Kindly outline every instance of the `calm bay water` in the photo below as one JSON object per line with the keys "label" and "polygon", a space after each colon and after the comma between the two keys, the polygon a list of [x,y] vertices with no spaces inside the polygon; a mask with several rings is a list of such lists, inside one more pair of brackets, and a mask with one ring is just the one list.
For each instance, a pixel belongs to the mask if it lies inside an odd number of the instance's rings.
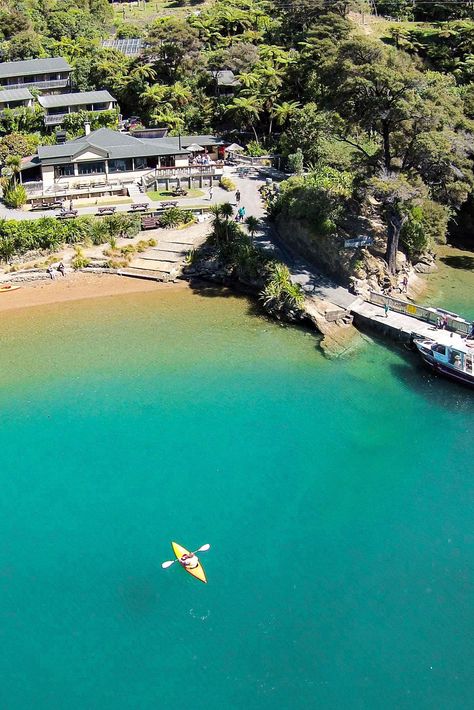
{"label": "calm bay water", "polygon": [[[470,707],[473,695],[473,527],[474,398],[469,391],[431,377],[406,353],[372,343],[350,361],[328,362],[319,355],[312,334],[278,326],[253,315],[246,300],[163,291],[52,306],[7,315],[1,322],[0,377],[1,430],[0,563],[0,707],[9,709],[134,710],[205,708],[443,709]],[[163,571],[159,563],[170,558],[172,538],[192,548],[209,541],[213,547],[203,557],[210,584],[202,585],[176,567]]]}

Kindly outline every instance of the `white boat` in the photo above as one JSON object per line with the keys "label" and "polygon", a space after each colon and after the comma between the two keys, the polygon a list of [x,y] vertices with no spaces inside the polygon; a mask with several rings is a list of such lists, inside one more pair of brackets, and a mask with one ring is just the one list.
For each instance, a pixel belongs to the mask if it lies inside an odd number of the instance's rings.
{"label": "white boat", "polygon": [[438,330],[432,339],[414,338],[413,343],[416,347],[423,360],[431,369],[440,374],[470,386],[474,386],[474,339],[468,339],[458,334],[443,330]]}

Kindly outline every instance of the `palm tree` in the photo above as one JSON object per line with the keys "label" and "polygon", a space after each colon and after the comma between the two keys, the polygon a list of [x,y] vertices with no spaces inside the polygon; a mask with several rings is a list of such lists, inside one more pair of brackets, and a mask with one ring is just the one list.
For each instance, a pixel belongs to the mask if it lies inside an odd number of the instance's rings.
{"label": "palm tree", "polygon": [[181,107],[185,106],[190,103],[193,97],[193,94],[190,88],[186,86],[180,81],[176,81],[170,88],[169,86],[168,98],[171,103],[176,106]]}
{"label": "palm tree", "polygon": [[220,215],[227,221],[232,217],[233,213],[233,207],[231,203],[227,202],[220,205]]}
{"label": "palm tree", "polygon": [[272,134],[273,122],[274,120],[280,127],[286,124],[291,117],[296,111],[300,107],[300,103],[296,101],[285,101],[280,104],[276,104],[272,105],[270,113],[269,134]]}
{"label": "palm tree", "polygon": [[14,186],[16,187],[18,180],[18,176],[21,171],[21,157],[17,155],[11,155],[6,158],[5,162],[5,166],[2,171],[3,176],[4,175],[12,181]]}
{"label": "palm tree", "polygon": [[253,131],[257,144],[259,141],[255,125],[258,121],[260,117],[262,109],[261,101],[255,96],[248,96],[246,97],[238,97],[234,98],[232,103],[227,108],[228,112],[236,114],[238,120],[247,127],[250,127]]}
{"label": "palm tree", "polygon": [[259,229],[260,227],[260,223],[259,219],[254,216],[250,215],[246,218],[245,223],[247,226],[248,231],[252,238],[253,238]]}

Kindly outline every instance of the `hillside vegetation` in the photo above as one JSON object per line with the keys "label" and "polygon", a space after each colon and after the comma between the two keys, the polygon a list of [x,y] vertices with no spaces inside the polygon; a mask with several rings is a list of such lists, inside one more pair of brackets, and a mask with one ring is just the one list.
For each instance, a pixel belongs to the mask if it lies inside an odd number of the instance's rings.
{"label": "hillside vegetation", "polygon": [[[294,184],[284,197],[295,211],[307,205],[308,194],[318,200],[317,217],[324,229],[335,229],[344,213],[377,204],[386,224],[388,236],[387,259],[392,270],[400,238],[412,253],[426,250],[434,240],[445,241],[448,225],[466,240],[474,241],[467,225],[472,224],[474,84],[474,24],[472,6],[438,2],[430,5],[394,0],[378,3],[379,12],[418,23],[412,28],[394,23],[381,39],[367,36],[347,17],[352,5],[342,0],[287,0],[283,3],[264,0],[239,0],[192,5],[180,15],[154,18],[151,11],[149,23],[126,22],[127,13],[113,12],[108,0],[26,0],[20,4],[4,3],[1,8],[3,36],[0,48],[5,60],[61,54],[73,65],[76,90],[107,89],[118,99],[124,115],[139,115],[144,125],[166,125],[175,133],[223,132],[248,146],[249,154],[276,150],[297,167],[299,154],[309,176]],[[35,141],[54,140],[52,135],[44,137],[33,111],[2,125],[10,151],[25,155]],[[144,54],[132,58],[101,46],[101,39],[113,33],[118,37],[140,36],[145,42]],[[217,70],[231,69],[240,81],[232,96],[221,95],[214,78]],[[68,129],[71,136],[81,132],[81,117]]]}

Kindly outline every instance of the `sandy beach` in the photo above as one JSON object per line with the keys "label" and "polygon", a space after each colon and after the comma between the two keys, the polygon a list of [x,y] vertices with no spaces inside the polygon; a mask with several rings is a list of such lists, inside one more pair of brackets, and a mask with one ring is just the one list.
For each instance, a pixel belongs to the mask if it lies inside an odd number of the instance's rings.
{"label": "sandy beach", "polygon": [[0,312],[62,302],[132,293],[176,289],[188,289],[187,283],[183,281],[172,283],[157,282],[143,279],[135,279],[109,274],[93,274],[75,273],[63,278],[58,278],[54,280],[46,280],[38,282],[24,282],[20,288],[11,292],[0,293]]}

